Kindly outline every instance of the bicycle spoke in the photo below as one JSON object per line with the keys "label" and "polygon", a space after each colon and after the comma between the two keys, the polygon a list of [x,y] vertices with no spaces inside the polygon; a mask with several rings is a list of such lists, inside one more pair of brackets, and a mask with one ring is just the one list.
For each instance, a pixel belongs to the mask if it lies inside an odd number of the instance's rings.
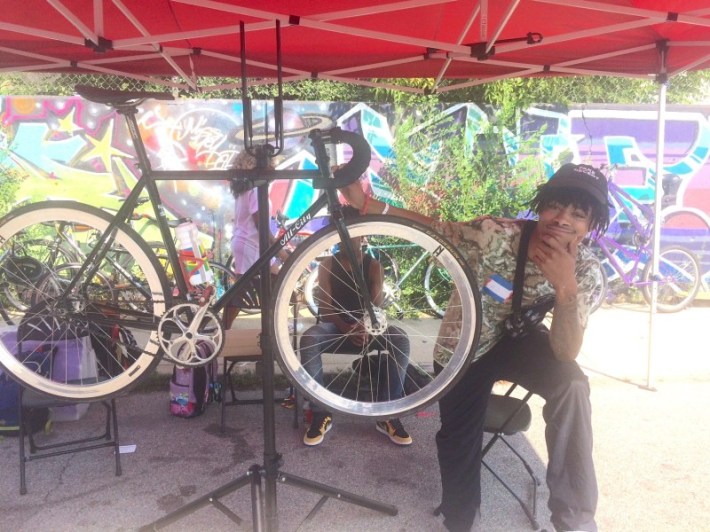
{"label": "bicycle spoke", "polygon": [[[28,387],[62,398],[80,401],[109,397],[134,385],[157,364],[159,357],[155,329],[165,307],[165,277],[158,274],[159,264],[142,240],[129,227],[118,228],[108,253],[89,265],[82,262],[89,254],[100,236],[106,233],[110,216],[97,209],[72,202],[47,202],[19,209],[0,220],[0,277],[22,288],[28,309],[13,309],[13,321],[18,324],[18,340],[24,340],[19,357],[13,357],[6,348],[0,346],[0,362],[6,370]],[[46,253],[30,252],[38,247],[26,245],[28,241],[53,241],[57,236],[76,250],[78,262],[50,262]],[[35,349],[45,345],[57,348],[50,375],[41,376],[25,364],[33,358]],[[17,250],[22,250],[22,261],[17,264]]]}

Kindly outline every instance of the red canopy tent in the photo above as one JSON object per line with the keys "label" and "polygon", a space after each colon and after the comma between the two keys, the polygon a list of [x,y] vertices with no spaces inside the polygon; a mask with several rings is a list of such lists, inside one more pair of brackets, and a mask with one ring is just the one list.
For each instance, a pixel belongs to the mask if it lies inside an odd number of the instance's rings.
{"label": "red canopy tent", "polygon": [[[707,0],[407,0],[396,1],[362,0],[311,2],[300,0],[27,0],[5,3],[0,14],[0,72],[66,72],[107,73],[149,81],[171,87],[210,90],[201,78],[207,76],[237,77],[241,74],[240,23],[244,23],[248,75],[254,83],[272,83],[276,77],[276,25],[278,21],[284,82],[313,78],[382,86],[393,86],[371,81],[375,78],[432,77],[441,92],[501,79],[524,76],[607,75],[660,80],[657,175],[663,175],[665,87],[667,77],[686,71],[710,67],[710,9]],[[647,385],[651,383],[654,305],[651,310]],[[658,186],[656,203],[660,205],[661,190]],[[656,257],[660,237],[656,235]],[[657,213],[656,230],[661,230]]]}
{"label": "red canopy tent", "polygon": [[240,76],[239,22],[245,22],[250,78],[275,78],[275,20],[280,22],[285,81],[314,78],[369,84],[372,78],[435,77],[440,85],[447,78],[465,81],[438,88],[447,90],[509,77],[555,75],[617,75],[651,78],[664,69],[658,47],[669,46],[665,67],[669,75],[710,66],[710,8],[705,0],[508,0],[405,0],[401,1],[361,0],[318,2],[291,0],[27,0],[6,3],[0,17],[0,71],[99,72],[153,80],[157,76],[170,76],[169,84],[197,87],[202,76]]}

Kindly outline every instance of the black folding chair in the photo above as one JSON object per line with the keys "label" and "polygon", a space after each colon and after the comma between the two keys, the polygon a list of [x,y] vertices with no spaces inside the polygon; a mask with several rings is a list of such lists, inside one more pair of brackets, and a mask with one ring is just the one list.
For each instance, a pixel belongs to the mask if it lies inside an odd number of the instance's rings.
{"label": "black folding chair", "polygon": [[[522,398],[514,397],[512,393],[518,385],[513,383],[503,395],[491,394],[486,412],[484,427],[485,432],[492,434],[491,438],[482,450],[482,463],[518,502],[528,518],[533,528],[538,529],[539,525],[537,521],[537,488],[541,483],[534,473],[531,466],[505,437],[510,436],[527,430],[531,426],[532,414],[528,402],[533,393],[528,390]],[[533,485],[531,505],[529,505],[498,475],[486,461],[485,457],[494,445],[500,441],[517,456],[532,480]]]}

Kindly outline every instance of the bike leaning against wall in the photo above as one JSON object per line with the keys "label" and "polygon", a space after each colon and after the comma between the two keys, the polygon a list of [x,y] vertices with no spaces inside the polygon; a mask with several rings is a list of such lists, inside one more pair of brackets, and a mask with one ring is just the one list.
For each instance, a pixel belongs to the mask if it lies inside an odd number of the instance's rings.
{"label": "bike leaning against wall", "polygon": [[[657,282],[657,309],[662,312],[677,312],[692,304],[701,286],[702,271],[700,261],[691,249],[668,240],[666,236],[679,220],[692,218],[695,223],[706,224],[694,210],[672,207],[663,211],[661,217],[662,246],[660,250],[658,275],[654,279],[652,269],[654,225],[653,205],[640,202],[615,182],[616,166],[612,166],[608,173],[609,200],[611,207],[611,221],[609,229],[604,235],[593,235],[591,242],[599,260],[598,283],[592,310],[596,310],[604,301],[613,302],[619,294],[621,289],[627,291],[632,288],[639,289],[647,304],[651,304],[652,283]],[[708,239],[707,233],[703,238]]]}

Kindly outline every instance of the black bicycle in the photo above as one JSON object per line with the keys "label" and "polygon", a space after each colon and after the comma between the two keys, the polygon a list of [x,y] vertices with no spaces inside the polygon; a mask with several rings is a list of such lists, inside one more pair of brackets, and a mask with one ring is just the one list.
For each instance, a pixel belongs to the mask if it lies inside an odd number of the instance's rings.
{"label": "black bicycle", "polygon": [[[310,137],[319,170],[270,170],[261,149],[255,170],[167,171],[152,169],[136,120],[137,107],[146,99],[172,100],[171,94],[148,92],[121,92],[77,86],[77,93],[89,100],[110,106],[125,118],[142,175],[116,214],[73,201],[47,201],[18,208],[0,220],[0,282],[21,289],[27,309],[11,308],[5,311],[28,337],[20,337],[20,355],[15,357],[0,343],[0,363],[6,372],[25,386],[66,400],[93,401],[125,392],[151,373],[163,355],[182,366],[204,365],[220,353],[226,332],[219,314],[229,305],[240,306],[240,299],[264,267],[310,219],[327,207],[332,221],[299,244],[283,266],[271,294],[269,329],[275,358],[286,375],[301,391],[333,411],[380,419],[406,414],[434,402],[456,381],[468,364],[480,330],[480,301],[474,277],[455,248],[429,227],[389,216],[369,216],[347,221],[343,217],[336,190],[358,179],[370,163],[370,145],[359,135],[336,128],[328,131],[313,130]],[[315,262],[339,248],[356,263],[350,239],[363,236],[371,246],[409,246],[446,274],[437,277],[440,293],[451,294],[448,306],[459,305],[459,311],[447,313],[442,330],[458,332],[449,337],[439,331],[442,320],[433,317],[423,292],[409,297],[406,316],[375,305],[360,274],[354,279],[362,300],[361,312],[369,335],[378,336],[391,324],[403,329],[410,337],[411,353],[404,398],[375,400],[376,376],[354,369],[352,355],[323,354],[324,373],[321,385],[301,367],[298,336],[316,320],[304,305],[303,284]],[[162,180],[219,180],[246,179],[259,188],[273,180],[308,178],[322,194],[235,284],[219,295],[210,280],[193,285],[186,276],[176,275],[169,281],[164,266],[144,239],[130,226],[135,206],[148,195],[173,273],[184,270],[156,183]],[[24,363],[44,334],[47,341],[71,341],[90,333],[93,342],[107,342],[112,360],[98,359],[96,371],[55,380],[39,375]],[[70,224],[84,230],[73,235],[85,256],[83,261],[58,270],[30,245],[56,234],[56,227]],[[327,145],[342,142],[352,146],[353,155],[343,168],[331,173]],[[442,372],[433,375],[433,358],[448,360]]]}

